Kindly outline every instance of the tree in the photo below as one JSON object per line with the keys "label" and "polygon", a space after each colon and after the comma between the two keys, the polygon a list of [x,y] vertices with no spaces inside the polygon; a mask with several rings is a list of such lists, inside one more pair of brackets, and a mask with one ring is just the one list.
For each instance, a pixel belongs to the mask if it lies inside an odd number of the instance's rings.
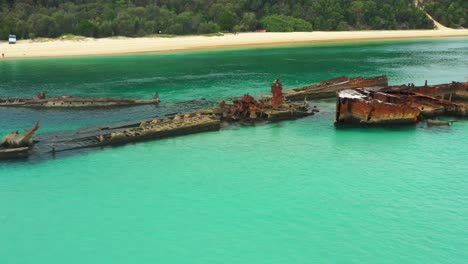
{"label": "tree", "polygon": [[95,24],[88,20],[82,20],[78,23],[77,27],[77,31],[80,35],[90,37],[94,37],[97,33],[97,27]]}
{"label": "tree", "polygon": [[224,10],[219,17],[217,21],[218,25],[220,26],[221,30],[230,31],[232,30],[235,25],[237,17],[235,13],[229,10]]}
{"label": "tree", "polygon": [[241,21],[239,27],[240,30],[238,31],[253,31],[256,27],[258,23],[255,13],[251,12],[247,12],[245,13],[244,13]]}
{"label": "tree", "polygon": [[198,29],[197,33],[201,34],[216,33],[220,31],[220,28],[218,24],[211,21],[207,22],[205,22],[200,24]]}
{"label": "tree", "polygon": [[364,15],[364,2],[360,1],[353,1],[350,6],[348,10],[349,13],[352,18],[353,16],[353,22],[359,27],[357,28],[361,28],[363,27]]}
{"label": "tree", "polygon": [[117,34],[115,35],[128,36],[135,36],[136,33],[135,28],[135,19],[129,15],[126,11],[121,11],[117,16],[117,17],[113,22],[113,27],[112,25],[113,31]]}
{"label": "tree", "polygon": [[347,31],[352,29],[348,24],[348,23],[344,21],[340,21],[337,27],[337,30],[340,31]]}
{"label": "tree", "polygon": [[201,18],[192,12],[183,12],[177,16],[176,20],[178,24],[182,25],[182,32],[179,34],[189,34],[193,32],[196,32],[200,24],[201,20]]}
{"label": "tree", "polygon": [[31,15],[28,21],[29,27],[31,32],[37,37],[56,37],[58,36],[57,25],[55,21],[50,16],[41,14],[35,14]]}
{"label": "tree", "polygon": [[52,14],[52,17],[55,21],[57,25],[58,30],[60,31],[60,35],[65,34],[70,34],[75,32],[76,18],[72,15],[68,14],[62,10],[59,11]]}
{"label": "tree", "polygon": [[112,27],[112,23],[109,21],[105,21],[100,24],[99,24],[97,32],[97,37],[102,37],[113,36],[114,34]]}

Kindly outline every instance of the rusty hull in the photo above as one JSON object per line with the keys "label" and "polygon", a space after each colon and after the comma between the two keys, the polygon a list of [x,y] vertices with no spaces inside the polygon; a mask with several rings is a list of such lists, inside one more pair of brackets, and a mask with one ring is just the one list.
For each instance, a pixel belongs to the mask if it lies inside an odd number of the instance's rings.
{"label": "rusty hull", "polygon": [[250,110],[242,111],[240,112],[232,110],[238,108],[233,104],[226,104],[224,109],[216,109],[215,113],[220,116],[221,120],[226,121],[232,123],[238,122],[247,123],[251,123],[274,122],[286,120],[291,120],[312,115],[314,115],[314,111],[309,111],[311,110],[307,106],[291,103],[284,103],[279,107],[275,108],[271,106],[272,105],[267,103],[262,107],[256,108],[254,111]]}
{"label": "rusty hull", "polygon": [[461,94],[468,87],[468,83],[459,83],[453,82],[449,84],[445,84],[429,86],[427,85],[419,87],[412,85],[393,86],[382,88],[358,88],[345,90],[337,93],[335,124],[408,124],[413,124],[418,122],[423,117],[449,116],[468,117],[468,104],[463,97],[454,96],[455,93]]}
{"label": "rusty hull", "polygon": [[405,105],[397,104],[386,102],[373,98],[364,90],[359,90],[345,90],[337,93],[336,110],[335,124],[337,125],[346,123],[357,124],[411,124],[417,122],[421,113],[419,109]]}

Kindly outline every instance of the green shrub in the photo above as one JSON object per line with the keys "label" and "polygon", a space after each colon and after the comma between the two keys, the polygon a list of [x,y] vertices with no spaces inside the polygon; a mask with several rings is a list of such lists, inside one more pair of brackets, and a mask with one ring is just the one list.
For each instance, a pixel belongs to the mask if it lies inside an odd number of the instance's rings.
{"label": "green shrub", "polygon": [[288,32],[299,31],[303,32],[308,31],[312,31],[312,25],[308,22],[302,19],[281,15],[271,15],[263,18],[260,22],[263,27],[268,31],[277,32]]}

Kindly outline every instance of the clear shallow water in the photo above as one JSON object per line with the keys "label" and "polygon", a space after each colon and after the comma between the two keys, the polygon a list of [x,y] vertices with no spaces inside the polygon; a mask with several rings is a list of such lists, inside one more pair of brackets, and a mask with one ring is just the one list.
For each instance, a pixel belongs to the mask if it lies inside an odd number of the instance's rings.
{"label": "clear shallow water", "polygon": [[[299,120],[253,127],[235,127],[222,131],[104,149],[51,160],[0,163],[0,263],[309,263],[313,262],[352,263],[465,263],[468,259],[468,183],[467,172],[468,121],[457,122],[450,128],[428,128],[424,124],[403,128],[335,129],[332,124],[334,107],[333,102],[317,102],[322,112],[316,116]],[[426,78],[431,83],[468,80],[468,38],[443,40],[429,40],[253,49],[112,57],[0,61],[0,96],[36,94],[38,86],[45,87],[49,94],[83,94],[144,97],[158,91],[169,106],[176,101],[202,97],[215,99],[247,92],[258,94],[268,91],[271,80],[279,76],[287,88],[341,75],[371,75],[388,74],[392,84],[412,82],[423,83]],[[28,126],[37,118],[44,124],[40,131],[51,131],[154,115],[165,112],[164,104],[161,108],[133,108],[109,111],[67,111],[0,109],[1,132]]]}

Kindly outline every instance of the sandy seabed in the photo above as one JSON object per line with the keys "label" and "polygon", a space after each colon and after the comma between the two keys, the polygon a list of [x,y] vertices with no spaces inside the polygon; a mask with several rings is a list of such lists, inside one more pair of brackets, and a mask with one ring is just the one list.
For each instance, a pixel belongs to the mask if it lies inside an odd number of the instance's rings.
{"label": "sandy seabed", "polygon": [[303,32],[281,33],[252,33],[226,34],[222,36],[184,36],[169,38],[154,37],[132,38],[105,38],[99,39],[87,38],[79,40],[51,40],[40,42],[28,40],[20,40],[14,45],[4,42],[0,42],[0,52],[4,54],[5,59],[18,58],[47,57],[82,56],[106,55],[121,54],[188,50],[209,49],[275,45],[281,45],[328,42],[341,42],[394,39],[427,38],[458,37],[468,37],[468,29],[461,29],[457,30],[412,30],[366,31]]}

